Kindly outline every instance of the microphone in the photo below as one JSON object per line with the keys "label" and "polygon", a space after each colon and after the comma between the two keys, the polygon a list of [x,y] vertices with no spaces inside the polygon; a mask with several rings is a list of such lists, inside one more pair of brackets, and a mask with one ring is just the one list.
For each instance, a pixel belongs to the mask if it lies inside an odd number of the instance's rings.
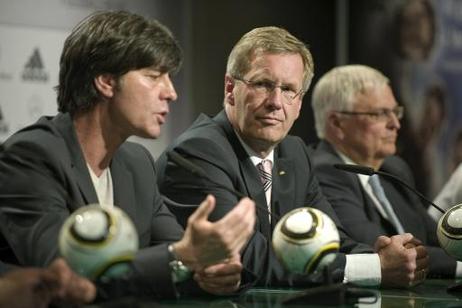
{"label": "microphone", "polygon": [[[172,151],[167,152],[167,157],[178,166],[188,171],[192,174],[200,177],[206,180],[212,184],[227,191],[240,198],[248,197],[248,196],[234,189],[215,181],[207,175],[204,169],[188,160],[181,155],[177,152],[172,150]],[[272,216],[274,218],[278,220],[279,216],[269,211],[267,207],[265,207],[255,204],[257,208]]]}
{"label": "microphone", "polygon": [[398,177],[390,173],[381,171],[377,171],[372,168],[365,166],[350,164],[334,164],[333,166],[337,169],[353,173],[368,175],[370,176],[376,174],[390,179],[398,183],[414,193],[422,199],[425,202],[431,205],[443,214],[446,212],[438,206],[427,198],[421,193],[410,185]]}
{"label": "microphone", "polygon": [[[192,163],[181,155],[179,154],[175,151],[169,151],[171,152],[167,152],[167,157],[177,165],[183,168],[193,174],[199,176],[203,178],[207,178],[208,180],[208,177],[205,171],[200,167]],[[242,193],[235,191],[231,192],[240,197],[241,197]]]}

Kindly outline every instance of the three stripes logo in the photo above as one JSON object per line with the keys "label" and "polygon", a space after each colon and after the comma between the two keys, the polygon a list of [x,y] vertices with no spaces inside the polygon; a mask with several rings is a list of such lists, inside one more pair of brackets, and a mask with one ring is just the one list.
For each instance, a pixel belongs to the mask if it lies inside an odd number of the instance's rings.
{"label": "three stripes logo", "polygon": [[38,48],[35,48],[33,52],[25,66],[22,75],[22,79],[25,81],[30,81],[47,82],[49,77],[48,73],[44,69],[43,61]]}

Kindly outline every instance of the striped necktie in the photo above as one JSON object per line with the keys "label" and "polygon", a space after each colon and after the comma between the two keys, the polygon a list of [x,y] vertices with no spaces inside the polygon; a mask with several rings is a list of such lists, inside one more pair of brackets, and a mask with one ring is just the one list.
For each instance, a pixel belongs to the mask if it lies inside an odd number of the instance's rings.
{"label": "striped necktie", "polygon": [[[271,199],[272,177],[272,162],[271,160],[265,159],[260,162],[257,166],[258,171],[262,182],[265,193],[268,209],[270,213],[271,211]],[[270,221],[271,220],[271,216],[269,216]]]}

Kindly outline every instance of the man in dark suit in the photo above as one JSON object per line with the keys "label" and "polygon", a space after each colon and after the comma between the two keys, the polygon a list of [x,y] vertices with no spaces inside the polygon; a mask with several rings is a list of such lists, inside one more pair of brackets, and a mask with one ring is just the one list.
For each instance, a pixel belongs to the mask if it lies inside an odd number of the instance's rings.
{"label": "man in dark suit", "polygon": [[[166,153],[174,150],[204,169],[212,180],[251,197],[258,204],[256,231],[242,253],[242,262],[245,268],[259,278],[257,284],[263,286],[288,285],[307,285],[308,277],[289,274],[276,259],[271,243],[272,231],[280,217],[295,208],[305,206],[316,207],[331,216],[340,230],[342,252],[332,266],[334,277],[338,280],[366,285],[409,286],[424,279],[427,259],[425,249],[414,242],[411,234],[379,238],[376,243],[376,254],[371,253],[372,247],[358,244],[347,237],[330,205],[322,194],[312,171],[312,165],[304,142],[299,138],[287,135],[300,111],[303,95],[307,91],[313,75],[313,61],[310,53],[304,44],[283,29],[275,27],[264,27],[255,29],[244,35],[232,50],[228,60],[224,89],[224,110],[212,118],[202,114],[192,126],[175,141],[157,161],[159,187],[162,193],[177,203],[196,204],[208,193],[217,197],[217,206],[209,217],[213,220],[220,219],[234,208],[237,197],[225,189],[193,175],[170,161]],[[175,205],[171,207],[184,225],[188,218],[187,207]],[[260,179],[259,168],[265,169],[265,183]],[[403,248],[408,244],[413,247]]]}
{"label": "man in dark suit", "polygon": [[396,102],[386,77],[375,69],[360,65],[349,65],[335,68],[325,74],[314,88],[312,103],[315,116],[317,133],[321,141],[317,146],[313,155],[314,170],[324,193],[347,232],[353,239],[363,243],[373,244],[377,237],[383,235],[391,236],[399,233],[410,232],[425,244],[430,258],[429,274],[439,277],[453,277],[456,272],[456,261],[445,253],[438,245],[436,234],[436,224],[426,212],[426,207],[416,195],[401,185],[380,176],[379,180],[385,193],[386,201],[377,195],[372,178],[366,175],[356,175],[336,169],[332,165],[345,163],[358,164],[391,173],[413,186],[414,181],[410,168],[403,160],[394,155],[396,151],[396,140],[403,110]]}
{"label": "man in dark suit", "polygon": [[242,266],[239,260],[239,252],[252,232],[255,219],[254,203],[247,198],[237,203],[235,210],[218,222],[210,223],[207,218],[215,203],[213,196],[208,196],[191,218],[185,232],[165,206],[156,186],[156,177],[153,159],[146,149],[138,144],[124,141],[132,135],[156,139],[169,111],[169,103],[178,98],[169,75],[180,67],[181,59],[180,49],[169,30],[159,23],[128,12],[97,12],[81,22],[66,39],[61,58],[58,92],[59,115],[52,117],[43,117],[36,123],[17,132],[4,143],[4,150],[0,155],[0,230],[10,252],[21,265],[45,266],[58,255],[58,235],[63,222],[77,209],[94,202],[109,207],[115,205],[124,210],[133,221],[138,233],[140,249],[132,263],[132,271],[117,284],[101,283],[106,295],[111,296],[111,286],[122,292],[136,292],[160,297],[177,296],[179,291],[187,293],[197,289],[197,284],[204,290],[214,294],[227,294],[237,291],[246,280],[241,274]]}

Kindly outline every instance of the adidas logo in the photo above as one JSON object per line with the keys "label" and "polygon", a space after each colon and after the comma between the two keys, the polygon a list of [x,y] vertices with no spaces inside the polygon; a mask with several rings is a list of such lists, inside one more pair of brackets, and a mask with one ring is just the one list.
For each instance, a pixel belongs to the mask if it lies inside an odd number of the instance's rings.
{"label": "adidas logo", "polygon": [[22,75],[22,79],[26,81],[32,81],[47,82],[49,77],[47,72],[44,69],[43,63],[38,48],[35,48],[32,55],[31,56],[25,66]]}

